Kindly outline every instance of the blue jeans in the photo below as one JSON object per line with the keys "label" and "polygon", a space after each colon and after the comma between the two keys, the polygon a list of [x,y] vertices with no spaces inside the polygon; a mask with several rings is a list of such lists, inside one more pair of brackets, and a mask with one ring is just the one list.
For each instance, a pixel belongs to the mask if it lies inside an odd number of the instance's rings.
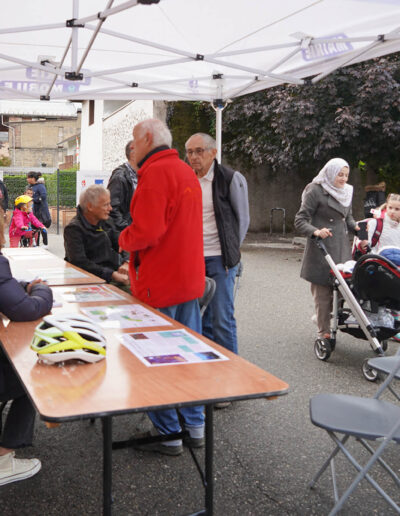
{"label": "blue jeans", "polygon": [[216,290],[214,296],[206,310],[203,316],[202,324],[203,328],[202,334],[231,351],[237,354],[238,352],[236,321],[234,315],[234,286],[235,278],[237,273],[238,265],[226,270],[223,265],[221,256],[212,256],[210,257],[205,257],[206,276],[213,278],[216,283]]}
{"label": "blue jeans", "polygon": [[[201,333],[201,319],[198,300],[197,299],[181,304],[163,308],[159,308],[159,311],[199,333]],[[163,434],[167,434],[180,432],[181,428],[176,409],[167,409],[156,411],[148,412],[149,417],[158,431]],[[184,421],[185,427],[189,432],[191,436],[196,438],[204,436],[204,419],[203,406],[194,406],[192,407],[183,407],[178,410]],[[176,366],[180,368],[186,366]]]}

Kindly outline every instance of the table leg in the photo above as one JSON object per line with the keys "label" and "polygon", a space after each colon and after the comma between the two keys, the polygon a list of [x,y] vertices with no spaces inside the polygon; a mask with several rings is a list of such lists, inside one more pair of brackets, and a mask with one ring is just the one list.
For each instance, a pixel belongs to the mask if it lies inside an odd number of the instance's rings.
{"label": "table leg", "polygon": [[205,459],[205,511],[207,516],[213,516],[213,497],[214,491],[213,468],[213,405],[205,405],[205,436],[206,440]]}
{"label": "table leg", "polygon": [[102,418],[103,438],[103,514],[106,516],[111,516],[112,492],[112,416],[107,416]]}

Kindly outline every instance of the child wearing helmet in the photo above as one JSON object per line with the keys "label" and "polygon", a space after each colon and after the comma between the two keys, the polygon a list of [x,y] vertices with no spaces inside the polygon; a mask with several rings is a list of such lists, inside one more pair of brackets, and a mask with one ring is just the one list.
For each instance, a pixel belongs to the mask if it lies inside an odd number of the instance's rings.
{"label": "child wearing helmet", "polygon": [[32,197],[25,195],[18,196],[15,200],[15,207],[9,229],[10,247],[17,247],[22,236],[32,239],[32,227],[40,228],[44,233],[46,230],[45,226],[32,214]]}

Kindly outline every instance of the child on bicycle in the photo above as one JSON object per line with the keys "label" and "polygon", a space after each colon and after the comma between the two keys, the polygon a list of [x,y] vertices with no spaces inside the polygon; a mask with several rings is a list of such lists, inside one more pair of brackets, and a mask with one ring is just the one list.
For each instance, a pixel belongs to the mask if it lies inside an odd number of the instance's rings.
{"label": "child on bicycle", "polygon": [[10,247],[18,247],[21,237],[23,236],[30,239],[30,245],[32,244],[33,234],[33,228],[39,228],[41,232],[46,232],[46,227],[32,214],[32,197],[25,195],[21,195],[15,199],[15,205],[9,229]]}

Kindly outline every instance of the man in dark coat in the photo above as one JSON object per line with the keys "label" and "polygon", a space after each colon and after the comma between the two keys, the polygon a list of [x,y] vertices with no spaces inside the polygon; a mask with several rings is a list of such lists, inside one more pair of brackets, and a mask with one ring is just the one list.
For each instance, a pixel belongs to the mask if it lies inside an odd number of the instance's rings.
{"label": "man in dark coat", "polygon": [[108,183],[107,187],[110,192],[112,210],[110,214],[114,222],[116,229],[120,232],[132,222],[130,211],[130,205],[132,197],[137,185],[137,175],[135,169],[135,158],[134,143],[132,139],[126,144],[125,151],[127,161],[119,166],[113,171]]}
{"label": "man in dark coat", "polygon": [[64,233],[65,260],[109,282],[114,282],[121,285],[129,285],[128,268],[129,254],[125,252],[119,253],[118,237],[119,233],[115,228],[113,221],[109,216],[111,211],[110,192],[100,185],[91,185],[82,191],[77,209],[77,214],[65,228]]}

